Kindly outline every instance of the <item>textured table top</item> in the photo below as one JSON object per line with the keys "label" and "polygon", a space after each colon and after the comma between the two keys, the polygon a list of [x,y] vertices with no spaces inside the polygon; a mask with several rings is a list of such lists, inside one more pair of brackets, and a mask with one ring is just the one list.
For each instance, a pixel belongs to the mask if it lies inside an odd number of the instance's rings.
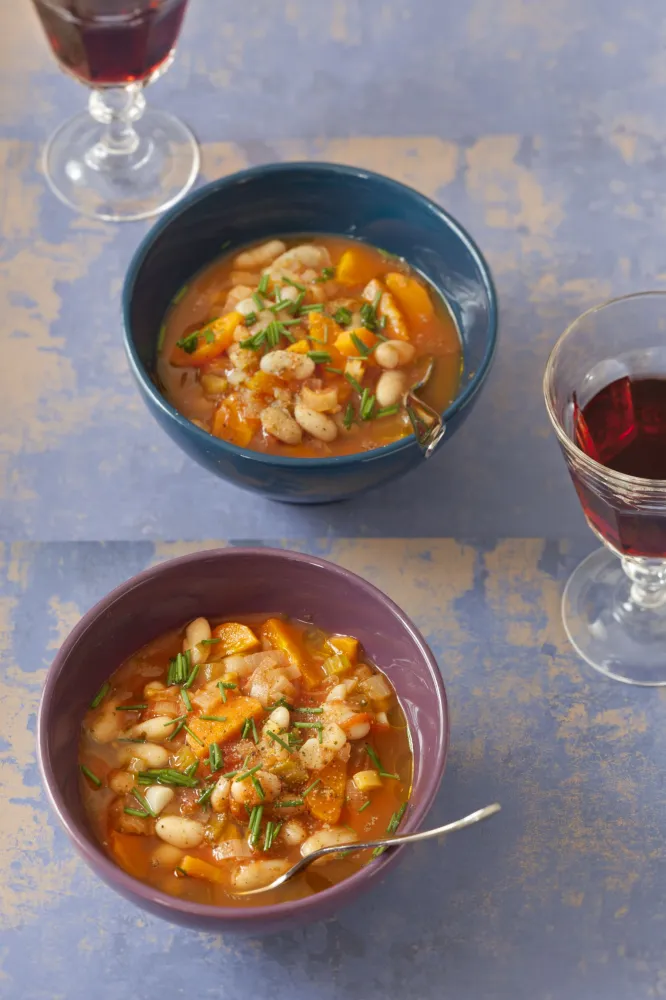
{"label": "textured table top", "polygon": [[[435,197],[469,229],[489,258],[500,294],[501,328],[499,354],[479,404],[463,429],[433,462],[381,494],[330,507],[294,508],[261,501],[214,480],[183,456],[153,424],[132,383],[121,348],[119,295],[124,269],[148,225],[113,226],[77,218],[51,196],[40,173],[39,155],[47,134],[85,104],[85,90],[58,73],[27,0],[0,9],[0,455],[0,705],[0,998],[115,997],[272,995],[276,1000],[455,996],[463,1000],[641,1000],[666,995],[664,889],[663,695],[608,683],[583,667],[566,644],[559,618],[561,585],[576,561],[593,547],[542,407],[541,376],[550,345],[574,315],[604,297],[666,284],[664,155],[666,18],[660,0],[473,0],[459,5],[432,0],[246,0],[241,4],[191,0],[176,63],[146,96],[189,122],[202,142],[204,180],[262,161],[308,158],[354,163],[384,172]],[[72,854],[41,794],[34,753],[35,710],[46,667],[76,618],[111,587],[149,564],[218,539],[273,541],[323,553],[372,579],[400,603],[424,631],[440,661],[452,708],[452,743],[447,773],[432,819],[444,821],[498,798],[504,811],[482,828],[412,851],[381,888],[327,923],[256,942],[181,932],[136,910],[98,882]],[[208,501],[189,516],[193,490]]]}

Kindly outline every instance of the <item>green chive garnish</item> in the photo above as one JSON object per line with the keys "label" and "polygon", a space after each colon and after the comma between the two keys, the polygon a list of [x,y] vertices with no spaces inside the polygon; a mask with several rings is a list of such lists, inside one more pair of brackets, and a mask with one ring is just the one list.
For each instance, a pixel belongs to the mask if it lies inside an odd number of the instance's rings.
{"label": "green chive garnish", "polygon": [[346,430],[350,430],[351,426],[354,421],[354,409],[352,403],[348,401],[345,411],[343,419],[343,424]]}
{"label": "green chive garnish", "polygon": [[323,729],[323,724],[316,722],[294,722],[293,724],[294,728],[304,728]]}
{"label": "green chive garnish", "polygon": [[256,765],[252,768],[242,773],[237,776],[236,780],[240,782],[245,780],[249,777],[253,776],[257,771],[261,769],[262,765],[261,763]]}
{"label": "green chive garnish", "polygon": [[[244,315],[244,326],[249,327],[256,323],[258,318],[257,314],[253,311]],[[220,641],[218,640],[202,640],[205,642],[216,641]]]}
{"label": "green chive garnish", "polygon": [[260,782],[255,775],[251,775],[251,780],[257,794],[261,800],[265,800],[265,794],[262,786]]}
{"label": "green chive garnish", "polygon": [[301,313],[308,313],[317,312],[324,313],[324,305],[321,303],[302,306],[301,309]]}
{"label": "green chive garnish", "polygon": [[178,722],[175,728],[172,732],[169,737],[169,741],[173,741],[177,735],[181,732],[185,725],[185,720],[188,716],[183,716]]}
{"label": "green chive garnish", "polygon": [[84,765],[80,765],[80,769],[83,774],[98,788],[102,786],[102,781],[89,769]]}
{"label": "green chive garnish", "polygon": [[265,272],[261,277],[258,286],[257,290],[259,294],[263,296],[267,294],[269,286],[269,275]]}
{"label": "green chive garnish", "polygon": [[171,768],[154,768],[138,772],[137,777],[138,782],[143,785],[158,784],[182,787],[196,787],[200,782],[191,775]]}
{"label": "green chive garnish", "polygon": [[192,704],[185,686],[181,687],[181,697],[184,704],[188,712],[192,712]]}
{"label": "green chive garnish", "polygon": [[308,351],[307,356],[315,362],[315,364],[320,363],[326,363],[332,360],[330,353],[323,351],[313,351]]}
{"label": "green chive garnish", "polygon": [[329,372],[334,374],[341,375],[343,374],[343,370],[330,366],[325,366],[325,370]]}
{"label": "green chive garnish", "polygon": [[132,788],[132,794],[139,803],[143,810],[153,818],[157,815],[150,805],[148,801],[142,793],[136,788]]}
{"label": "green chive garnish", "polygon": [[143,703],[139,704],[123,706],[117,706],[114,711],[141,711],[147,709],[148,706],[147,703]]}
{"label": "green chive garnish", "polygon": [[335,321],[340,325],[344,326],[351,323],[353,316],[352,312],[346,307],[340,307],[334,314]]}
{"label": "green chive garnish", "polygon": [[376,418],[380,418],[390,416],[397,414],[400,410],[400,405],[393,405],[395,406],[386,407],[378,410],[375,415]]}
{"label": "green chive garnish", "polygon": [[318,283],[322,283],[327,281],[331,279],[335,276],[335,267],[324,267],[321,272],[321,276],[316,278],[315,281]]}
{"label": "green chive garnish", "polygon": [[308,795],[321,781],[321,779],[317,779],[301,794],[304,800]]}
{"label": "green chive garnish", "polygon": [[299,807],[304,804],[304,800],[302,798],[298,799],[279,801],[274,803],[274,808],[288,808]]}
{"label": "green chive garnish", "polygon": [[264,303],[262,299],[259,294],[253,292],[252,299],[258,310],[261,311],[264,309]]}
{"label": "green chive garnish", "polygon": [[371,395],[367,389],[364,388],[360,404],[360,411],[361,419],[365,421],[370,420],[372,417],[376,398],[374,394]]}
{"label": "green chive garnish", "polygon": [[293,752],[289,745],[270,729],[265,730],[266,735],[275,742],[290,753]]}
{"label": "green chive garnish", "polygon": [[183,723],[183,728],[200,746],[205,746],[204,742],[192,731],[190,727]]}
{"label": "green chive garnish", "polygon": [[174,724],[187,719],[187,715],[183,715],[172,719],[162,725],[165,727]]}
{"label": "green chive garnish", "polygon": [[201,640],[200,645],[210,645],[218,643],[222,641],[222,639],[218,637],[214,637],[209,639]]}
{"label": "green chive garnish", "polygon": [[209,746],[209,764],[211,773],[213,773],[221,768],[222,764],[222,755],[218,743],[211,743]]}
{"label": "green chive garnish", "polygon": [[126,814],[141,818],[148,818],[150,814],[146,811],[133,808],[129,807],[125,807],[123,811]]}
{"label": "green chive garnish", "polygon": [[103,685],[98,692],[91,703],[90,707],[93,709],[97,708],[102,701],[106,696],[110,690],[110,684],[107,680]]}
{"label": "green chive garnish", "polygon": [[324,711],[323,707],[313,707],[305,706],[294,709],[301,713],[322,714]]}
{"label": "green chive garnish", "polygon": [[194,331],[176,342],[176,346],[180,348],[189,354],[193,353],[196,349],[200,332],[201,331]]}
{"label": "green chive garnish", "polygon": [[306,286],[295,281],[283,275],[280,280],[284,283],[296,288],[299,292],[304,293],[307,291]]}
{"label": "green chive garnish", "polygon": [[183,689],[188,689],[190,688],[198,673],[199,669],[199,665],[197,663],[192,669],[187,679],[183,685],[182,684]]}
{"label": "green chive garnish", "polygon": [[362,394],[363,390],[361,386],[357,380],[352,376],[349,373],[345,372],[344,375],[345,378],[360,396]]}
{"label": "green chive garnish", "polygon": [[354,345],[362,358],[367,357],[371,353],[371,349],[359,338],[357,334],[351,332],[349,335]]}
{"label": "green chive garnish", "polygon": [[358,814],[359,813],[363,811],[371,805],[371,802],[369,798],[358,810]]}
{"label": "green chive garnish", "polygon": [[198,717],[204,721],[227,722],[227,716],[210,715],[202,715]]}
{"label": "green chive garnish", "polygon": [[214,783],[204,790],[200,796],[197,801],[197,805],[202,806],[207,805],[210,799],[215,788],[215,783]]}

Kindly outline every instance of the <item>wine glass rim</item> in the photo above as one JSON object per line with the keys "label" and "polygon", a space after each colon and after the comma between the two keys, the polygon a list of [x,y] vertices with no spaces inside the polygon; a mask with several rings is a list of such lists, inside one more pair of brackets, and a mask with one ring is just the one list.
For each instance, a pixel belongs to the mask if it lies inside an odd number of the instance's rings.
{"label": "wine glass rim", "polygon": [[558,439],[563,448],[574,455],[581,466],[594,476],[603,478],[607,482],[620,488],[666,491],[666,479],[654,479],[633,476],[611,469],[592,458],[586,453],[568,436],[556,411],[551,391],[553,371],[560,352],[567,338],[584,319],[619,303],[634,300],[653,297],[666,299],[666,290],[653,289],[612,297],[587,309],[571,321],[560,335],[551,350],[545,367],[543,379],[543,392],[546,409]]}

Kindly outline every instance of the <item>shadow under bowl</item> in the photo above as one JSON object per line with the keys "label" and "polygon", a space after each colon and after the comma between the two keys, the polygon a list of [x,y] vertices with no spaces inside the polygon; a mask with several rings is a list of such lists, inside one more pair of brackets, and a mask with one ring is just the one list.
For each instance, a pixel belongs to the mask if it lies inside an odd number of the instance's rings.
{"label": "shadow under bowl", "polygon": [[489,268],[469,234],[442,208],[418,192],[381,175],[353,167],[322,163],[287,163],[255,167],[205,185],[176,206],[154,226],[135,253],[127,274],[123,292],[125,344],[130,366],[148,409],[176,444],[203,467],[238,486],[280,501],[309,504],[345,499],[398,478],[425,461],[413,435],[371,451],[319,459],[276,456],[234,446],[203,431],[178,412],[162,394],[155,378],[158,333],[174,294],[206,265],[224,253],[268,237],[304,234],[334,234],[362,240],[405,258],[445,297],[454,315],[462,338],[464,367],[458,396],[443,414],[446,427],[445,444],[470,412],[490,368],[497,338],[497,300]]}
{"label": "shadow under bowl", "polygon": [[318,558],[282,550],[229,548],[202,552],[168,561],[137,575],[111,592],[83,616],[61,647],[49,671],[39,709],[37,739],[39,765],[50,803],[77,851],[98,876],[129,901],[169,921],[211,932],[270,933],[326,917],[380,881],[402,852],[389,852],[343,882],[307,898],[275,905],[249,908],[218,907],[185,901],[162,892],[129,876],[107,856],[88,824],[79,790],[78,745],[82,719],[97,691],[125,659],[153,638],[198,616],[216,617],[258,613],[281,613],[300,620],[310,617],[323,630],[357,635],[370,658],[387,674],[396,690],[408,723],[413,744],[414,772],[412,793],[400,832],[417,831],[434,801],[444,771],[449,729],[445,691],[435,659],[418,630],[389,598],[355,574]]}

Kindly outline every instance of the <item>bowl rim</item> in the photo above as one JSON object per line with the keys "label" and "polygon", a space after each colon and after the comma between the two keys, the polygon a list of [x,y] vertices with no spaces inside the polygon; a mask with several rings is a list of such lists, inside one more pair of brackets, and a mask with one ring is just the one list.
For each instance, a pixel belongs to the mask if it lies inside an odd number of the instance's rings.
{"label": "bowl rim", "polygon": [[367,451],[319,458],[310,458],[275,455],[241,447],[211,435],[197,426],[180,413],[157,388],[140,359],[131,334],[131,302],[138,275],[156,239],[181,215],[186,213],[194,205],[220,190],[246,183],[255,177],[291,171],[307,171],[317,174],[333,173],[379,184],[422,205],[455,233],[477,265],[488,300],[488,336],[483,357],[467,384],[442,414],[444,424],[451,421],[474,397],[488,374],[496,349],[498,334],[498,297],[490,269],[479,247],[464,227],[437,203],[414,188],[379,173],[363,168],[328,162],[290,161],[263,164],[241,170],[202,185],[171,208],[148,231],[133,254],[124,279],[122,295],[123,339],[128,362],[136,380],[158,409],[185,432],[194,434],[194,439],[210,448],[212,443],[223,452],[267,465],[280,467],[321,469],[376,460],[412,447],[416,440],[413,433],[394,442]]}
{"label": "bowl rim", "polygon": [[257,556],[308,564],[337,577],[344,586],[354,585],[390,611],[415,643],[434,682],[436,693],[436,710],[444,735],[435,758],[429,759],[425,779],[425,790],[420,800],[408,814],[402,832],[415,832],[432,807],[444,775],[450,735],[448,704],[444,683],[436,660],[422,634],[395,602],[375,586],[354,572],[320,557],[285,549],[229,546],[224,548],[202,550],[162,562],[136,574],[113,589],[92,606],[81,618],[65,639],[49,667],[38,710],[36,732],[38,766],[49,804],[76,849],[93,870],[110,886],[129,899],[139,897],[144,904],[188,917],[243,925],[264,920],[285,919],[318,907],[323,899],[332,907],[343,905],[346,898],[366,882],[372,883],[398,859],[402,847],[371,862],[359,871],[328,889],[303,898],[267,906],[247,907],[221,907],[178,899],[132,877],[106,855],[102,847],[82,834],[62,798],[50,759],[44,758],[49,736],[47,724],[48,707],[55,685],[65,667],[70,654],[84,634],[124,596],[176,566],[187,566],[209,560],[248,556]]}

